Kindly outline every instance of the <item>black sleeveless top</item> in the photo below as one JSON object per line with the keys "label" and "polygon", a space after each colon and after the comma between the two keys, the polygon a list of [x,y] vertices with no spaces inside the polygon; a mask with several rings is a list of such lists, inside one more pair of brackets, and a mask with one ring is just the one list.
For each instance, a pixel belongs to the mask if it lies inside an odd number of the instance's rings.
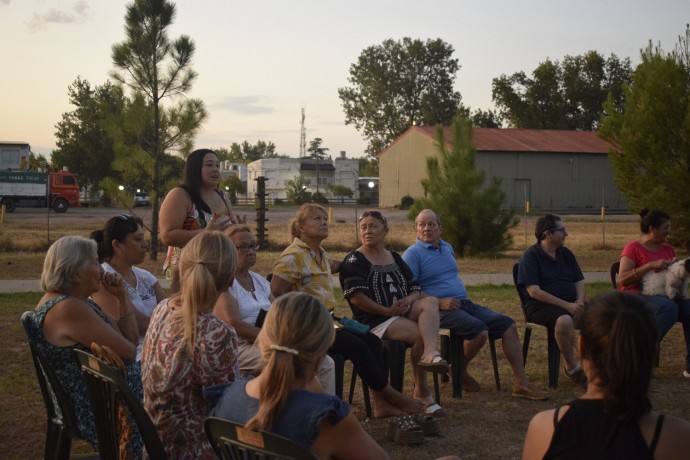
{"label": "black sleeveless top", "polygon": [[603,401],[598,399],[577,399],[567,404],[570,408],[560,421],[558,420],[559,408],[554,413],[554,434],[544,459],[621,459],[629,460],[642,459],[653,460],[656,446],[663,425],[664,415],[659,415],[651,444],[648,447],[640,430],[638,421],[623,423],[618,420],[612,415],[604,411]]}

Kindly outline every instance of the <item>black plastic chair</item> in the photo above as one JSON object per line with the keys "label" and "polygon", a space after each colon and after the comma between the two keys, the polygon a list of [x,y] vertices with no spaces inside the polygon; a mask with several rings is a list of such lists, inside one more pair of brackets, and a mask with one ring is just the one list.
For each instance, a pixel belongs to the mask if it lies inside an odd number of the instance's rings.
{"label": "black plastic chair", "polygon": [[150,459],[166,459],[166,454],[156,429],[138,398],[129,387],[121,374],[107,363],[87,352],[80,350],[74,350],[76,358],[82,373],[94,414],[94,417],[101,455],[101,459],[110,460],[120,460],[119,431],[120,426],[117,416],[117,408],[119,404],[123,405],[136,426],[143,439],[145,449]]}
{"label": "black plastic chair", "polygon": [[513,279],[520,301],[522,310],[525,317],[525,332],[523,342],[523,362],[526,366],[527,357],[532,329],[537,328],[544,328],[547,332],[548,360],[548,371],[549,387],[553,389],[557,388],[559,375],[560,363],[560,350],[556,341],[554,328],[550,328],[540,324],[528,322],[526,312],[526,306],[529,296],[524,286],[518,284],[518,271],[519,263],[513,265]]}
{"label": "black plastic chair", "polygon": [[210,417],[205,420],[205,428],[206,434],[214,450],[222,460],[252,460],[256,459],[275,460],[314,460],[317,458],[308,450],[290,439],[268,432],[260,430],[256,431],[247,429],[241,424],[224,419]]}
{"label": "black plastic chair", "polygon": [[[337,396],[343,400],[344,388],[344,367],[347,360],[344,355],[333,353],[329,353],[329,356],[334,360],[335,370],[335,392]],[[372,418],[372,411],[368,385],[362,380],[363,397],[365,406],[366,417]],[[358,374],[357,374],[356,369],[352,366],[351,378],[349,392],[348,402],[352,404],[354,397],[354,393]]]}
{"label": "black plastic chair", "polygon": [[611,282],[613,289],[617,289],[617,284],[618,275],[620,267],[620,261],[613,262],[610,268],[610,276]]}
{"label": "black plastic chair", "polygon": [[71,456],[72,438],[82,438],[77,435],[76,422],[76,417],[70,404],[69,398],[44,354],[38,346],[33,335],[32,326],[31,311],[25,311],[20,318],[26,333],[32,358],[47,414],[47,426],[44,459],[49,460],[60,460],[74,458],[98,458],[98,453],[83,454],[76,456]]}

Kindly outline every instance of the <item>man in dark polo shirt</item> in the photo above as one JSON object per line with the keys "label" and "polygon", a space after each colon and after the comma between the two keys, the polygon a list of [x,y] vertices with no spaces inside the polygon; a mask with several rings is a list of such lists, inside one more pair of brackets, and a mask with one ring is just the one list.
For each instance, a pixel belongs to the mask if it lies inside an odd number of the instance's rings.
{"label": "man in dark polo shirt", "polygon": [[573,253],[564,246],[567,232],[560,217],[552,214],[546,214],[538,219],[535,230],[537,243],[526,250],[519,261],[518,284],[524,286],[530,298],[526,305],[526,317],[528,321],[554,328],[555,338],[565,362],[564,374],[580,386],[586,386],[586,378],[575,354],[575,329],[573,317],[579,314],[584,304],[585,296],[584,276]]}

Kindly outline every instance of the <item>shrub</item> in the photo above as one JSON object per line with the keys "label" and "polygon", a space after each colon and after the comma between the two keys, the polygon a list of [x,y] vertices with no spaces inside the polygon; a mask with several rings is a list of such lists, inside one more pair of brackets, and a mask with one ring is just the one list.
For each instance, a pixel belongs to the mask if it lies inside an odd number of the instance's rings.
{"label": "shrub", "polygon": [[406,210],[410,208],[414,203],[414,199],[410,196],[406,195],[401,198],[400,209]]}

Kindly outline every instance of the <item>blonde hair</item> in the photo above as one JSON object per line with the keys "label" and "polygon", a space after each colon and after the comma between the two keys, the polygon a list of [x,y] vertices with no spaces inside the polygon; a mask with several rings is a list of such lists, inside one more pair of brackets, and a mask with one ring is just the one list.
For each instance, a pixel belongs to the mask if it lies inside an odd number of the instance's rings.
{"label": "blonde hair", "polygon": [[327,210],[322,206],[318,204],[312,203],[306,203],[299,207],[295,215],[291,221],[289,226],[291,233],[292,237],[299,237],[301,233],[298,227],[305,222],[309,218],[318,212],[322,212],[326,216],[328,215]]}
{"label": "blonde hair", "polygon": [[57,292],[65,295],[78,272],[84,267],[90,257],[97,253],[97,245],[96,241],[80,236],[64,236],[55,241],[49,248],[45,257],[41,279],[41,289],[46,292]]}
{"label": "blonde hair", "polygon": [[255,416],[247,422],[246,428],[270,430],[275,419],[282,409],[294,383],[295,379],[312,377],[318,365],[332,345],[335,338],[335,331],[331,315],[316,298],[302,293],[290,292],[276,299],[269,310],[257,341],[264,365],[259,393],[259,409]]}
{"label": "blonde hair", "polygon": [[175,296],[180,298],[184,329],[184,338],[190,352],[193,350],[196,340],[198,312],[211,312],[220,293],[226,289],[233,278],[237,263],[237,252],[229,237],[218,231],[202,231],[191,239],[183,248],[177,265],[179,285],[179,291]]}
{"label": "blonde hair", "polygon": [[231,225],[228,229],[225,230],[225,234],[229,237],[231,237],[238,233],[243,232],[252,233],[250,228],[246,225],[242,224]]}

